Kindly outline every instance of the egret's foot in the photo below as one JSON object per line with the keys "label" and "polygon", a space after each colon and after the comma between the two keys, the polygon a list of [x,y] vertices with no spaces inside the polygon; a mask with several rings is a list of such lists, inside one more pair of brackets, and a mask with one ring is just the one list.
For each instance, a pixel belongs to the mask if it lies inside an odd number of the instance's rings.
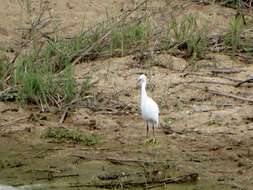
{"label": "egret's foot", "polygon": [[146,138],[145,142],[143,143],[146,144],[157,144],[158,142],[159,141],[155,138]]}

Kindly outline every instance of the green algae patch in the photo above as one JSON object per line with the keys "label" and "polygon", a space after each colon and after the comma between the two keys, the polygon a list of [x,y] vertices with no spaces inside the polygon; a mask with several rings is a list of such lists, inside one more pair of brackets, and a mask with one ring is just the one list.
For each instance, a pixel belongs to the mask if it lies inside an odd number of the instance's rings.
{"label": "green algae patch", "polygon": [[99,144],[100,140],[99,140],[98,136],[97,136],[93,134],[88,134],[81,131],[76,130],[72,129],[62,128],[64,127],[61,127],[57,128],[47,128],[41,136],[43,138],[48,139],[52,139],[57,141],[58,142],[68,142],[79,143],[83,143],[88,146]]}

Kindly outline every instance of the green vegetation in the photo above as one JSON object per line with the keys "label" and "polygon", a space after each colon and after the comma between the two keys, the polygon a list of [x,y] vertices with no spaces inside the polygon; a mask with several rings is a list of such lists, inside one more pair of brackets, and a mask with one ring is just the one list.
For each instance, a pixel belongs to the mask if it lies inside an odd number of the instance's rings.
{"label": "green vegetation", "polygon": [[[59,37],[55,37],[55,39],[47,39],[44,43],[42,48],[37,46],[36,41],[33,41],[34,46],[18,57],[15,63],[15,67],[11,72],[11,85],[16,87],[17,91],[16,99],[22,104],[35,104],[41,106],[42,109],[48,109],[52,106],[61,107],[72,101],[77,93],[77,85],[74,77],[73,66],[72,62],[81,57],[84,60],[93,59],[101,55],[110,53],[112,55],[120,51],[123,55],[124,51],[128,52],[139,47],[146,45],[149,31],[148,26],[142,23],[132,23],[129,25],[122,25],[111,30],[109,37],[109,41],[105,43],[97,43],[111,27],[108,23],[104,23],[82,32],[70,39],[63,39]],[[90,77],[87,77],[82,86],[81,91],[82,94],[91,88]],[[6,64],[1,64],[0,71],[0,77],[4,76],[6,69]],[[93,47],[92,51],[87,51],[91,47]],[[88,54],[83,54],[86,50]]]}
{"label": "green vegetation", "polygon": [[[22,51],[18,53],[18,57],[12,63],[6,59],[0,59],[0,90],[2,91],[10,87],[14,88],[15,95],[7,91],[7,97],[12,97],[23,105],[28,104],[35,104],[39,106],[44,110],[48,110],[52,107],[62,108],[79,95],[87,95],[87,93],[92,87],[90,77],[87,75],[81,87],[81,92],[78,92],[77,83],[74,76],[74,70],[73,66],[80,61],[89,61],[101,57],[122,56],[137,53],[143,61],[154,63],[153,56],[156,52],[169,53],[188,59],[188,60],[193,69],[197,69],[197,61],[205,56],[206,51],[210,46],[209,39],[207,35],[208,25],[201,26],[195,16],[190,15],[186,16],[181,20],[170,20],[165,28],[158,28],[153,26],[151,20],[146,16],[142,18],[126,18],[122,17],[109,19],[80,32],[74,36],[69,38],[60,37],[59,33],[54,31],[48,32],[44,32],[45,27],[52,28],[58,28],[54,18],[48,17],[48,3],[41,2],[36,14],[32,7],[32,1],[26,0],[23,7],[27,15],[26,28],[22,34]],[[252,40],[242,39],[244,19],[243,15],[238,15],[231,19],[228,31],[225,36],[221,36],[222,45],[226,46],[224,52],[230,54],[231,48],[234,55],[236,51],[251,52],[252,50],[251,44]],[[52,19],[56,27],[49,26],[47,19]],[[237,1],[228,1],[231,3],[240,3]],[[145,64],[151,66],[154,64]]]}
{"label": "green vegetation", "polygon": [[20,161],[14,160],[16,161],[11,161],[7,159],[6,160],[4,159],[2,160],[0,160],[0,169],[2,169],[10,167],[12,168],[17,167],[17,168],[23,166],[23,163]]}
{"label": "green vegetation", "polygon": [[0,58],[0,76],[1,80],[2,78],[6,72],[7,70],[8,65],[6,64],[8,63],[6,59],[7,58],[1,57]]}
{"label": "green vegetation", "polygon": [[210,119],[207,124],[209,125],[207,126],[221,126],[223,121],[222,122],[222,118],[214,117],[216,118],[210,118]]}
{"label": "green vegetation", "polygon": [[190,16],[184,18],[181,22],[177,22],[176,20],[172,20],[168,25],[168,32],[170,35],[171,31],[172,31],[174,35],[176,41],[177,41],[181,42],[186,41],[191,38],[193,34],[192,33],[196,30],[197,24],[196,19],[195,17],[190,15]]}
{"label": "green vegetation", "polygon": [[111,40],[110,45],[112,55],[114,51],[120,50],[122,54],[123,55],[124,55],[124,51],[128,52],[129,50],[140,47],[142,49],[147,46],[147,42],[151,32],[151,29],[149,24],[142,22],[144,23],[131,23],[128,25],[123,25],[120,27],[113,29],[111,33]]}
{"label": "green vegetation", "polygon": [[250,4],[250,0],[216,0],[216,2],[218,2],[225,6],[236,8],[243,8],[247,7],[248,4]]}
{"label": "green vegetation", "polygon": [[69,129],[60,127],[58,128],[49,128],[45,130],[41,137],[44,138],[46,138],[53,139],[57,141],[62,142],[68,141],[76,143],[83,143],[88,146],[90,146],[95,145],[99,143],[99,138],[96,136],[92,134],[86,134],[80,131],[75,130],[73,129]]}
{"label": "green vegetation", "polygon": [[167,116],[162,120],[166,123],[166,124],[170,126],[171,125],[175,122],[175,118],[174,118]]}
{"label": "green vegetation", "polygon": [[4,77],[8,70],[9,66],[8,59],[4,56],[0,56],[0,90],[3,90],[4,86],[3,88],[3,83]]}
{"label": "green vegetation", "polygon": [[81,93],[79,94],[84,95],[85,95],[87,91],[89,91],[91,88],[92,87],[91,82],[91,77],[89,76],[87,77],[86,77],[82,84],[81,89]]}
{"label": "green vegetation", "polygon": [[234,8],[240,9],[247,8],[251,8],[252,4],[251,0],[206,0],[203,2],[211,4],[213,3],[217,3],[223,6]]}
{"label": "green vegetation", "polygon": [[237,50],[242,46],[241,41],[241,36],[243,29],[244,24],[243,21],[242,17],[240,16],[236,17],[236,16],[232,18],[229,23],[229,27],[228,32],[225,37],[225,44],[232,47],[232,51],[234,55],[236,51]]}
{"label": "green vegetation", "polygon": [[186,17],[180,22],[174,20],[168,24],[167,33],[168,36],[178,44],[177,47],[179,49],[186,49],[187,57],[191,57],[191,62],[193,63],[200,58],[204,56],[205,49],[206,49],[208,44],[207,37],[207,26],[201,26],[203,27],[198,26],[196,17],[190,15]]}
{"label": "green vegetation", "polygon": [[[14,71],[13,83],[17,87],[18,93],[17,99],[22,103],[35,103],[39,105],[41,104],[46,106],[55,105],[62,103],[67,103],[71,101],[75,97],[76,91],[76,84],[73,73],[73,68],[70,66],[65,67],[62,73],[55,74],[54,64],[49,64],[51,63],[44,60],[42,62],[38,62],[38,57],[37,59],[33,53],[28,55],[24,56],[17,61],[17,65]],[[46,57],[42,58],[46,60]]]}

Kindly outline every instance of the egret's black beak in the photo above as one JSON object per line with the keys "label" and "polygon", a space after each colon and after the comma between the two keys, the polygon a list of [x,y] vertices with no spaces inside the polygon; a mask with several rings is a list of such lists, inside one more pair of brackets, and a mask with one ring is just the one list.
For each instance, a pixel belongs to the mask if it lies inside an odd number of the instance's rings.
{"label": "egret's black beak", "polygon": [[138,86],[139,86],[141,82],[141,78],[140,80],[139,78],[136,84]]}

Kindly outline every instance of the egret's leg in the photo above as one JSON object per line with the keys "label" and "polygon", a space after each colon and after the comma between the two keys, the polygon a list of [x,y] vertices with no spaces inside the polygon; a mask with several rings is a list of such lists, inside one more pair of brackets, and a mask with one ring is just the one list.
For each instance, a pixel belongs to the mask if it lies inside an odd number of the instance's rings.
{"label": "egret's leg", "polygon": [[154,129],[154,122],[152,126],[153,130],[153,136],[155,136]]}
{"label": "egret's leg", "polygon": [[146,137],[148,138],[149,129],[148,122],[147,123],[147,130]]}

